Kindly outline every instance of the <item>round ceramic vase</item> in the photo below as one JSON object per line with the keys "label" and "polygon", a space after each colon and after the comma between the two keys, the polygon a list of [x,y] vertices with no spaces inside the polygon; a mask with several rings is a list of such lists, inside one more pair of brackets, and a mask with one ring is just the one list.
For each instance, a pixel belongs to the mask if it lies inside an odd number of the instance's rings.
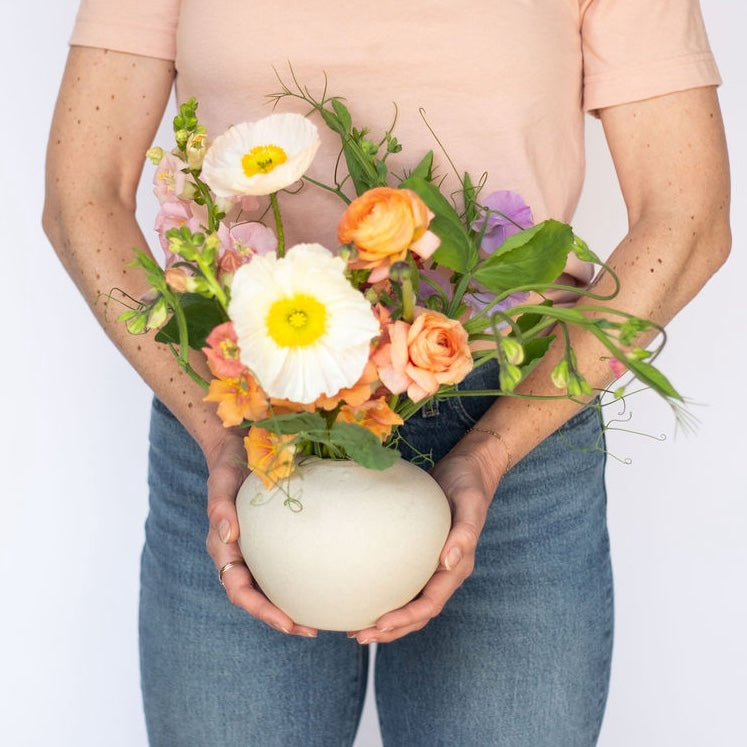
{"label": "round ceramic vase", "polygon": [[415,597],[435,571],[451,522],[450,508],[442,489],[426,472],[401,459],[384,471],[367,469],[353,462],[304,458],[295,469],[291,478],[268,490],[256,475],[249,475],[237,497],[241,550],[258,585],[273,603],[289,615],[296,623],[325,630],[352,631],[372,626],[380,615],[402,606]]}

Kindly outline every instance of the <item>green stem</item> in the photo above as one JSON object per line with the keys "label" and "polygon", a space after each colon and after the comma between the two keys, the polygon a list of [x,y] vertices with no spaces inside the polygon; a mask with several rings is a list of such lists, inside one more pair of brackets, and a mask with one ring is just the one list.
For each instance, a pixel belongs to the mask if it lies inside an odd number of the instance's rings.
{"label": "green stem", "polygon": [[194,183],[205,202],[208,214],[208,228],[211,233],[218,230],[218,221],[215,215],[215,206],[209,189],[205,183],[200,180],[197,176],[193,174]]}
{"label": "green stem", "polygon": [[227,315],[228,298],[224,290],[218,281],[217,277],[213,269],[212,263],[206,263],[199,253],[196,258],[197,263],[210,289]]}
{"label": "green stem", "polygon": [[189,352],[189,336],[187,324],[183,309],[178,301],[171,292],[163,294],[173,310],[176,321],[179,338],[179,352],[171,343],[169,346],[172,353],[176,358],[179,365],[190,377],[204,389],[208,390],[209,384],[193,368],[189,362],[188,358]]}
{"label": "green stem", "polygon": [[278,244],[278,257],[283,257],[285,254],[285,244],[283,227],[277,197],[277,192],[270,194],[270,198],[275,221]]}
{"label": "green stem", "polygon": [[351,202],[350,198],[344,193],[339,185],[332,187],[314,179],[304,174],[303,180],[313,184],[340,197],[346,204],[350,204]]}
{"label": "green stem", "polygon": [[415,296],[413,288],[412,280],[408,275],[402,282],[402,317],[405,322],[410,323],[414,320]]}
{"label": "green stem", "polygon": [[458,309],[462,302],[464,295],[473,276],[469,273],[466,273],[461,276],[454,290],[452,300],[446,315],[452,318],[454,318]]}

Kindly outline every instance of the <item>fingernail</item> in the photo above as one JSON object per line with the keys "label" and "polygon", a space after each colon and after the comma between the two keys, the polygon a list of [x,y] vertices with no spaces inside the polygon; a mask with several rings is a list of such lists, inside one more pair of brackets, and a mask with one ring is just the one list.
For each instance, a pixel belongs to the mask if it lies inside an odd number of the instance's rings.
{"label": "fingernail", "polygon": [[227,543],[229,539],[230,535],[230,522],[226,519],[222,519],[218,526],[218,533],[220,538],[223,543]]}
{"label": "fingernail", "polygon": [[367,645],[376,641],[374,637],[365,637],[363,638],[358,640],[359,645]]}
{"label": "fingernail", "polygon": [[393,627],[389,626],[378,626],[377,624],[377,630],[382,633],[386,633],[391,631],[392,629],[393,631]]}
{"label": "fingernail", "polygon": [[278,624],[272,624],[272,628],[273,627],[278,631],[283,633],[290,636],[291,630]]}
{"label": "fingernail", "polygon": [[317,633],[311,632],[304,632],[303,635],[304,636],[308,638],[312,638],[313,639],[317,638]]}
{"label": "fingernail", "polygon": [[450,550],[445,559],[445,566],[448,571],[453,570],[460,562],[462,558],[462,551],[457,547],[455,547]]}

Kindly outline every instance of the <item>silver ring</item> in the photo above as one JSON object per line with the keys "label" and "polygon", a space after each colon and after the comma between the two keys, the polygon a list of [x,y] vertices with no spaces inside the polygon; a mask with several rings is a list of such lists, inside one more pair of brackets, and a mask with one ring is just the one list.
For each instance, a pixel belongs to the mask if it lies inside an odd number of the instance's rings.
{"label": "silver ring", "polygon": [[238,566],[245,566],[246,564],[244,560],[235,560],[227,563],[220,568],[218,572],[219,580],[221,586],[224,586],[223,577],[224,573],[233,567]]}

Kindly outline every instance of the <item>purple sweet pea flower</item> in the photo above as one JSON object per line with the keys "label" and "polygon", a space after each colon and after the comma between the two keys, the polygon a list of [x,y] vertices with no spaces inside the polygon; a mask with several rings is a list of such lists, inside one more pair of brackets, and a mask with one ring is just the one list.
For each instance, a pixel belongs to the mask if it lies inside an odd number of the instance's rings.
{"label": "purple sweet pea flower", "polygon": [[511,191],[497,191],[488,195],[482,203],[483,209],[482,214],[470,224],[472,229],[479,232],[487,224],[481,245],[483,251],[490,253],[500,246],[507,238],[523,229],[531,227],[533,223],[531,209],[518,194]]}

